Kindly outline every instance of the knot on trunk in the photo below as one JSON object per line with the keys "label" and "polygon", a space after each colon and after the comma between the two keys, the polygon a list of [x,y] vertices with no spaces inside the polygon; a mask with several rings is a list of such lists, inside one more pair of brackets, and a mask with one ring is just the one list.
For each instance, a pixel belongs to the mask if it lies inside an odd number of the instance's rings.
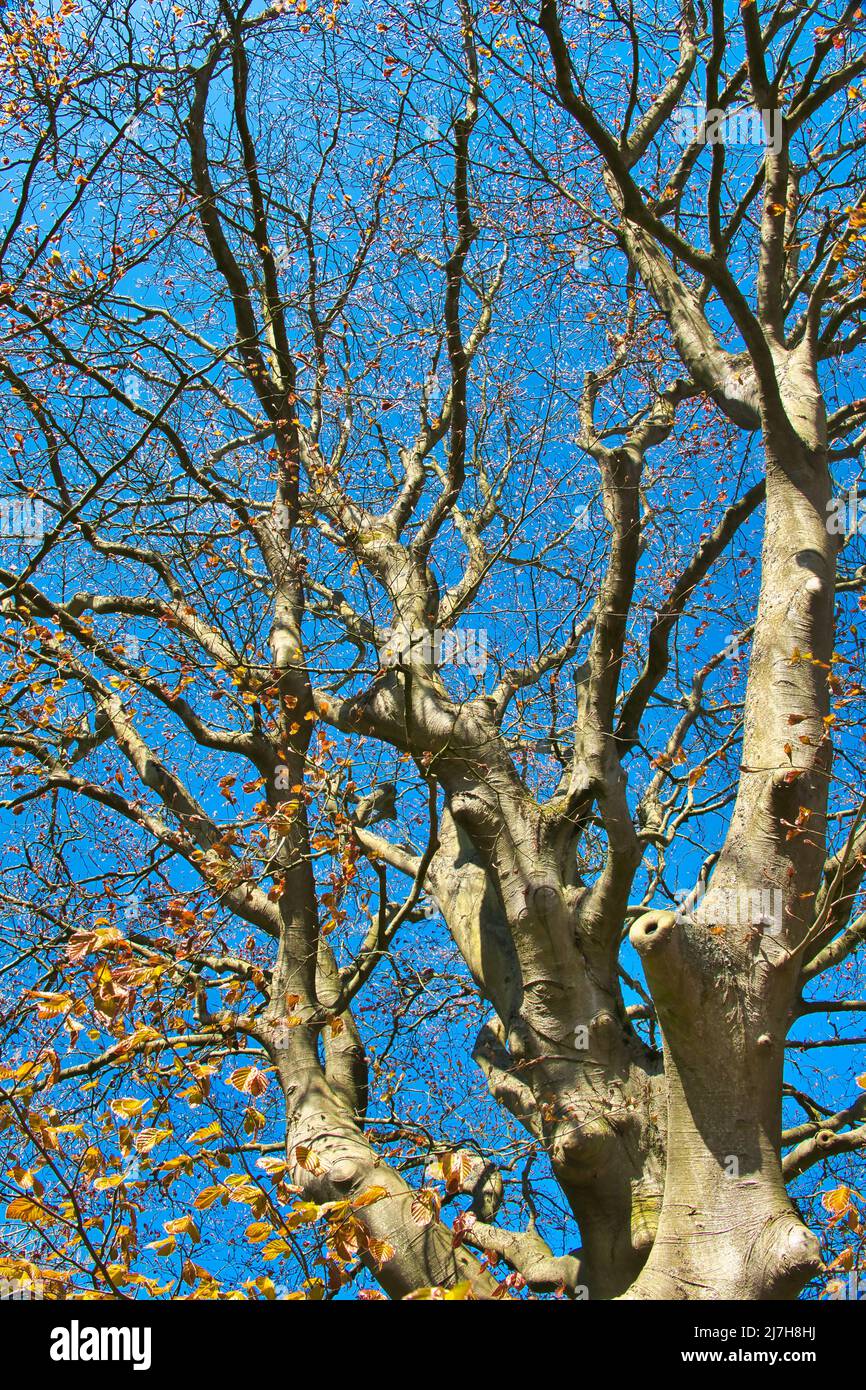
{"label": "knot on trunk", "polygon": [[760,1289],[762,1298],[776,1301],[795,1299],[807,1282],[821,1270],[820,1244],[817,1237],[799,1219],[794,1212],[789,1210],[770,1219],[755,1242],[746,1263],[746,1280]]}

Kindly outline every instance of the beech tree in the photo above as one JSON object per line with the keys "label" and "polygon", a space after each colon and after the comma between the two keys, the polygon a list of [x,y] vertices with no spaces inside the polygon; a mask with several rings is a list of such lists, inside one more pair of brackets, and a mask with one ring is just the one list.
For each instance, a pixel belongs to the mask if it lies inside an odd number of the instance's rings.
{"label": "beech tree", "polygon": [[0,576],[3,784],[0,1130],[4,1278],[38,1281],[50,1296],[776,1299],[843,1291],[862,1261],[864,1202],[854,1167],[866,1142],[866,1075],[857,1078],[866,860],[861,613],[866,575],[856,477],[865,437],[866,52],[856,4],[733,3],[416,0],[403,6],[207,0],[194,11],[162,0],[29,1],[1,10],[4,152],[0,368],[7,416]]}

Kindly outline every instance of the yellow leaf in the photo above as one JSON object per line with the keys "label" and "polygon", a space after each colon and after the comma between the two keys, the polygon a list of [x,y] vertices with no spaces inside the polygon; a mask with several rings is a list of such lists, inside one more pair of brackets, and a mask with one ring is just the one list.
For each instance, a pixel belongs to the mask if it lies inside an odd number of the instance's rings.
{"label": "yellow leaf", "polygon": [[255,1289],[262,1293],[266,1300],[271,1301],[275,1301],[277,1297],[276,1290],[272,1280],[267,1276],[259,1276],[254,1280],[247,1283],[243,1286],[249,1289]]}
{"label": "yellow leaf", "polygon": [[193,1206],[199,1210],[209,1210],[221,1197],[226,1204],[228,1199],[226,1194],[223,1189],[217,1186],[211,1186],[202,1190],[196,1197],[193,1202]]}
{"label": "yellow leaf", "polygon": [[420,1190],[413,1199],[410,1210],[413,1221],[421,1228],[425,1227],[438,1217],[440,1203],[439,1194],[432,1189],[426,1188]]}
{"label": "yellow leaf", "polygon": [[369,1237],[367,1241],[367,1251],[376,1264],[380,1267],[395,1256],[395,1248],[386,1241]]}
{"label": "yellow leaf", "polygon": [[271,1233],[273,1228],[268,1222],[253,1222],[245,1230],[245,1237],[252,1243],[259,1243],[267,1238]]}
{"label": "yellow leaf", "polygon": [[170,1128],[144,1128],[135,1138],[134,1145],[137,1152],[145,1154],[151,1152],[155,1146],[170,1138],[173,1132]]}
{"label": "yellow leaf", "polygon": [[205,1127],[194,1132],[190,1137],[190,1142],[198,1144],[205,1143],[212,1139],[221,1137],[223,1131],[218,1121],[214,1121]]}
{"label": "yellow leaf", "polygon": [[22,1197],[16,1197],[8,1205],[6,1209],[6,1219],[38,1224],[46,1224],[53,1218],[39,1206],[28,1198]]}
{"label": "yellow leaf", "polygon": [[38,1019],[47,1020],[60,1015],[65,1015],[73,1006],[73,1001],[71,997],[65,994],[33,991],[23,991],[23,997],[36,1001]]}
{"label": "yellow leaf", "polygon": [[173,1236],[169,1236],[150,1243],[144,1248],[153,1250],[158,1257],[166,1257],[175,1252],[177,1242]]}
{"label": "yellow leaf", "polygon": [[365,1207],[389,1196],[388,1190],[380,1186],[374,1186],[362,1192],[358,1197],[352,1199],[351,1206],[356,1209]]}
{"label": "yellow leaf", "polygon": [[115,1114],[123,1118],[128,1118],[138,1116],[150,1104],[148,1100],[135,1098],[122,1098],[110,1102],[110,1107]]}
{"label": "yellow leaf", "polygon": [[246,1066],[238,1069],[227,1077],[227,1083],[245,1094],[256,1096],[262,1095],[268,1086],[268,1079],[264,1072],[254,1066]]}
{"label": "yellow leaf", "polygon": [[292,1253],[292,1246],[284,1239],[279,1237],[265,1245],[262,1252],[263,1258],[267,1261],[273,1260],[283,1255],[288,1255]]}
{"label": "yellow leaf", "polygon": [[822,1203],[824,1207],[831,1215],[833,1219],[837,1220],[847,1212],[851,1205],[851,1190],[843,1184],[837,1188],[825,1193],[822,1198]]}
{"label": "yellow leaf", "polygon": [[294,1151],[295,1162],[303,1169],[312,1174],[320,1174],[324,1171],[321,1162],[316,1154],[307,1145],[296,1145]]}
{"label": "yellow leaf", "polygon": [[187,1214],[178,1218],[173,1219],[164,1223],[164,1228],[170,1235],[189,1235],[193,1242],[197,1244],[200,1239],[200,1232],[192,1217]]}
{"label": "yellow leaf", "polygon": [[265,1171],[271,1178],[275,1180],[285,1175],[288,1170],[288,1164],[282,1159],[268,1155],[262,1157],[257,1160],[255,1166]]}

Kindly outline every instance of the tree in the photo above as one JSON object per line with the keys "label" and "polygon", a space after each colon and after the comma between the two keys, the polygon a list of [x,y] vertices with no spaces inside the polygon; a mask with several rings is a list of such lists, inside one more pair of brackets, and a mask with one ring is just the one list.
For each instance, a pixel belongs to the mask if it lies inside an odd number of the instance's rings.
{"label": "tree", "polygon": [[[866,417],[856,384],[864,326],[864,76],[857,6],[666,4],[652,10],[425,0],[408,8],[161,4],[63,2],[2,11],[6,170],[1,362],[9,435],[4,507],[2,745],[7,751],[2,1103],[8,1275],[109,1295],[274,1296],[277,1278],[296,1295],[510,1297],[523,1290],[599,1298],[793,1298],[823,1270],[857,1266],[863,1205],[847,1166],[866,1142],[853,1027],[862,1008],[864,824],[858,501],[843,489]],[[825,1223],[825,1256],[803,1213]]]}

